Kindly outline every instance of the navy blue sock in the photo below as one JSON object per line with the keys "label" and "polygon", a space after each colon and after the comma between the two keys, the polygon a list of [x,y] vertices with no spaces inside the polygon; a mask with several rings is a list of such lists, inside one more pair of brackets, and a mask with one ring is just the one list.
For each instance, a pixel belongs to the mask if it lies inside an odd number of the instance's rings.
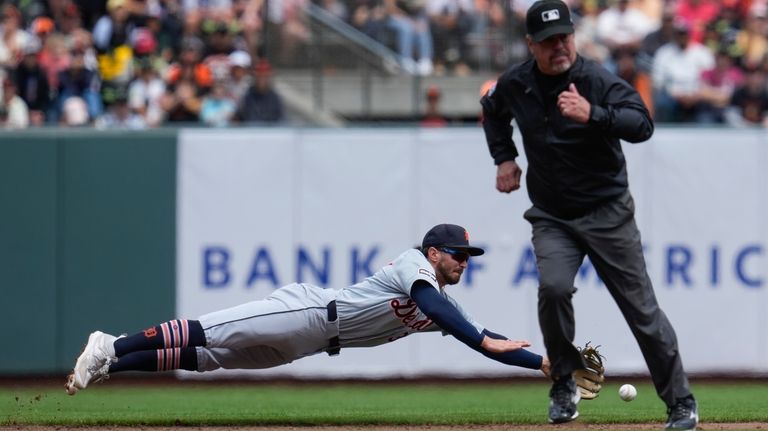
{"label": "navy blue sock", "polygon": [[132,352],[201,346],[205,346],[206,342],[204,331],[199,321],[195,320],[175,319],[149,328],[141,332],[130,336],[117,339],[114,343],[115,352],[117,357],[119,358]]}
{"label": "navy blue sock", "polygon": [[151,372],[160,371],[166,371],[178,369],[197,371],[197,355],[195,347],[149,350],[132,352],[120,357],[118,362],[112,363],[109,368],[109,373],[124,371],[147,371]]}

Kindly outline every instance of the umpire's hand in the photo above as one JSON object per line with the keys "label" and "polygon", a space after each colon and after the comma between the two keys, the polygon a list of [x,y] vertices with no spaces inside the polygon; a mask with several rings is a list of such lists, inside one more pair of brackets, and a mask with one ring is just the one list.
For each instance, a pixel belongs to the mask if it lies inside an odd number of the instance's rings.
{"label": "umpire's hand", "polygon": [[521,170],[514,160],[510,161],[506,161],[499,164],[497,168],[496,187],[499,192],[508,193],[519,189],[520,187]]}
{"label": "umpire's hand", "polygon": [[591,105],[589,101],[580,95],[575,85],[571,83],[566,91],[561,92],[558,97],[557,106],[563,116],[580,123],[587,123],[589,120],[591,112]]}

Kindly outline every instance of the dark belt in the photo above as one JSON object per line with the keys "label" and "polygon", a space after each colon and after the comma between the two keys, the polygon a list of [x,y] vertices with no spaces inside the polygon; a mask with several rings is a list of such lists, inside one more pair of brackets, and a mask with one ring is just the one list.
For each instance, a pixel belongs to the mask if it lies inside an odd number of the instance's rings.
{"label": "dark belt", "polygon": [[[340,341],[338,336],[335,336],[329,339],[329,345],[326,353],[330,356],[338,355],[340,352]],[[334,300],[327,304],[328,322],[335,322],[338,318],[336,301]]]}

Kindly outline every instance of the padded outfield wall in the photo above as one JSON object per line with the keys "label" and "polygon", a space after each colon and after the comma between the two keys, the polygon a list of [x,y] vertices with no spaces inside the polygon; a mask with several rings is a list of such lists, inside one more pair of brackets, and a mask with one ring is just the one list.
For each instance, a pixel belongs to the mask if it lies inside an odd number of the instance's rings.
{"label": "padded outfield wall", "polygon": [[[0,346],[21,346],[0,357],[0,374],[66,371],[91,329],[130,333],[176,315],[192,317],[211,310],[266,296],[276,287],[297,280],[335,289],[355,282],[415,244],[432,224],[443,222],[464,224],[489,253],[473,261],[461,284],[449,290],[482,324],[514,338],[528,338],[539,351],[542,345],[536,317],[536,269],[530,245],[530,228],[521,215],[530,206],[524,189],[509,196],[494,192],[494,169],[478,128],[434,129],[197,129],[136,133],[92,132],[0,135],[1,212],[0,279],[3,295],[0,310],[15,330],[0,334]],[[649,268],[660,303],[677,329],[685,364],[692,373],[768,373],[768,172],[768,137],[763,130],[659,129],[650,142],[624,146]],[[454,340],[426,333],[372,349],[349,349],[333,359],[321,354],[281,368],[253,372],[254,376],[347,377],[415,376],[429,374],[467,376],[527,373],[488,361]],[[624,321],[588,263],[577,278],[577,343],[592,341],[603,346],[612,373],[645,373],[645,366]]]}
{"label": "padded outfield wall", "polygon": [[176,131],[158,131],[141,133],[52,130],[36,132],[3,132],[0,136],[0,314],[5,323],[0,335],[0,374],[61,372],[71,367],[90,331],[97,328],[112,332],[140,330],[148,322],[169,318],[174,314],[175,253]]}

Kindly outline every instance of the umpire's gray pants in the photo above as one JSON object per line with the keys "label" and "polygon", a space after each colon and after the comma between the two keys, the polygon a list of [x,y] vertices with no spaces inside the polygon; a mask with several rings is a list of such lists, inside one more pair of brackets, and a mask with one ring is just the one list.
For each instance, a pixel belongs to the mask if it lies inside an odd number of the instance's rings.
{"label": "umpire's gray pants", "polygon": [[659,396],[668,406],[674,404],[676,399],[690,395],[689,383],[683,368],[675,332],[668,319],[659,306],[646,270],[640,235],[634,219],[634,203],[628,190],[624,195],[599,207],[585,216],[571,220],[560,219],[532,206],[523,216],[532,224],[532,238],[539,274],[538,314],[540,326],[554,376],[563,376],[585,366],[574,344],[575,326],[572,296],[575,292],[574,280],[586,254],[618,306],[636,339],[643,354]]}

